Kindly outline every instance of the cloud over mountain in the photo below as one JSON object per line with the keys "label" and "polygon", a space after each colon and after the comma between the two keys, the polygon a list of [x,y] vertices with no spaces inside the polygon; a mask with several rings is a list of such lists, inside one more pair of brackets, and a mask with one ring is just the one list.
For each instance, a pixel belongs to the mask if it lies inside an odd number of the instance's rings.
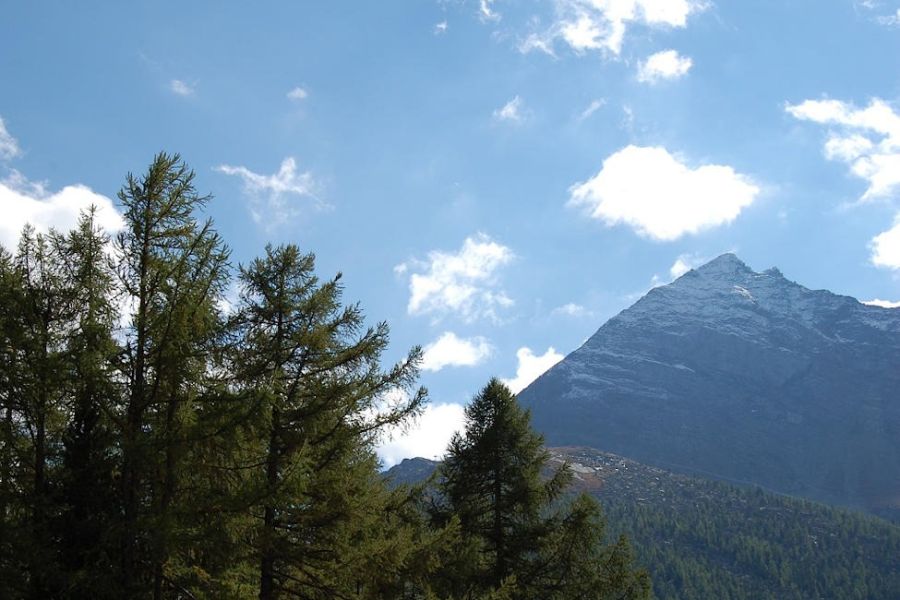
{"label": "cloud over mountain", "polygon": [[692,168],[663,147],[642,147],[630,145],[605,158],[600,171],[587,181],[575,184],[570,189],[570,205],[584,209],[588,215],[610,226],[624,224],[635,230],[639,235],[659,241],[671,241],[686,235],[732,222],[743,210],[754,202],[760,190],[750,177],[736,172],[732,167],[723,165],[704,165]]}

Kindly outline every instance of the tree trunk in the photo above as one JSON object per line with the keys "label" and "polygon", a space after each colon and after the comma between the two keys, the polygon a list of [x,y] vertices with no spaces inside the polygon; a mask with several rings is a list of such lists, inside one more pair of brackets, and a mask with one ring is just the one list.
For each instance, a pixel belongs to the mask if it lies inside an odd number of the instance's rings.
{"label": "tree trunk", "polygon": [[[34,466],[32,520],[32,531],[34,547],[33,552],[33,562],[30,567],[31,587],[31,597],[37,600],[41,600],[47,596],[44,573],[48,569],[52,569],[51,565],[40,564],[40,557],[44,556],[45,546],[46,521],[45,506],[46,500],[45,496],[46,484],[45,468],[46,464],[46,429],[45,416],[42,402],[36,422],[34,457]],[[45,397],[42,392],[41,397]]]}
{"label": "tree trunk", "polygon": [[154,600],[161,600],[162,596],[163,572],[164,564],[168,556],[169,548],[167,515],[175,493],[176,475],[175,420],[177,415],[178,401],[174,391],[170,396],[166,410],[165,433],[165,458],[163,484],[158,512],[162,530],[157,533],[160,537],[157,548],[157,554],[154,566]]}
{"label": "tree trunk", "polygon": [[137,549],[139,495],[140,479],[138,471],[138,459],[140,438],[145,402],[145,364],[148,340],[147,321],[148,302],[149,298],[148,273],[150,250],[149,246],[150,226],[149,222],[144,226],[144,231],[139,271],[138,309],[135,321],[136,335],[136,344],[131,377],[132,381],[131,392],[126,413],[125,431],[123,433],[123,457],[122,490],[124,521],[122,545],[121,568],[122,584],[126,597],[132,597],[139,592]]}
{"label": "tree trunk", "polygon": [[506,572],[503,521],[502,523],[503,509],[501,505],[502,499],[502,482],[501,475],[502,463],[499,454],[499,449],[495,449],[495,462],[493,488],[493,505],[494,509],[493,522],[494,536],[496,547],[496,559],[494,571],[495,586],[499,587],[501,583],[506,576]]}
{"label": "tree trunk", "polygon": [[272,600],[276,598],[274,586],[274,574],[275,554],[274,549],[275,533],[275,509],[271,499],[276,490],[278,475],[278,431],[280,416],[278,409],[273,409],[271,431],[267,458],[266,477],[268,500],[264,508],[264,529],[262,537],[262,552],[260,570],[260,600]]}

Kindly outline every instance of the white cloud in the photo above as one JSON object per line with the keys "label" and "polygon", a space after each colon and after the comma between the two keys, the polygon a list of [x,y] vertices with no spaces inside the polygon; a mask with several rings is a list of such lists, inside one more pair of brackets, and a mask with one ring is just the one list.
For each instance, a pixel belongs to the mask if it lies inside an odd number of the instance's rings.
{"label": "white cloud", "polygon": [[[560,35],[563,39],[571,48],[577,52],[582,52],[588,49],[601,49],[604,45],[603,37],[604,32],[596,21],[586,13],[581,13],[573,20],[567,21],[563,21],[559,24],[560,30]],[[621,43],[620,39],[617,43]]]}
{"label": "white cloud", "polygon": [[637,77],[638,81],[654,84],[664,80],[678,79],[686,74],[692,66],[691,58],[682,56],[675,50],[666,50],[655,53],[639,64]]}
{"label": "white cloud", "polygon": [[886,8],[894,12],[884,13],[883,10],[883,3],[875,0],[863,0],[856,3],[857,5],[869,11],[882,13],[873,17],[875,22],[883,26],[892,27],[900,26],[900,8]]}
{"label": "white cloud", "polygon": [[305,99],[309,96],[307,90],[303,88],[298,86],[290,90],[286,95],[287,98],[293,101],[300,101]]}
{"label": "white cloud", "polygon": [[684,28],[690,15],[704,10],[707,6],[706,0],[557,0],[556,5],[557,17],[552,25],[544,31],[530,34],[520,46],[520,51],[540,50],[552,54],[557,41],[561,41],[578,54],[587,51],[603,51],[616,56],[620,54],[625,36],[629,27],[636,24],[657,28]]}
{"label": "white cloud", "polygon": [[593,316],[592,312],[581,305],[574,303],[568,303],[561,306],[554,308],[551,312],[552,315],[561,315],[578,318],[583,317]]}
{"label": "white cloud", "polygon": [[514,122],[521,122],[524,118],[523,107],[523,103],[520,97],[517,95],[502,107],[493,111],[493,115],[496,120]]}
{"label": "white cloud", "polygon": [[50,227],[62,232],[68,232],[76,225],[81,212],[93,205],[97,207],[97,224],[109,233],[114,233],[120,230],[125,224],[111,199],[95,192],[85,186],[77,184],[66,186],[56,193],[47,193],[43,185],[29,182],[16,171],[12,176],[0,182],[0,213],[3,217],[0,221],[0,242],[7,250],[14,251],[17,245],[23,227],[27,224],[33,225],[38,232],[46,232]]}
{"label": "white cloud", "polygon": [[282,224],[298,214],[299,210],[296,204],[290,199],[311,199],[318,207],[323,205],[316,196],[317,184],[311,172],[298,173],[295,159],[288,157],[283,160],[278,171],[270,175],[264,175],[253,172],[243,166],[220,165],[214,169],[228,175],[236,175],[243,180],[245,192],[251,200],[250,211],[255,222],[269,227]]}
{"label": "white cloud", "polygon": [[633,133],[635,122],[635,117],[634,110],[628,105],[623,105],[622,110],[623,110],[622,127],[623,127],[630,132]]}
{"label": "white cloud", "polygon": [[848,162],[852,162],[858,157],[868,153],[874,148],[873,142],[869,139],[863,136],[856,134],[851,134],[844,137],[833,136],[828,139],[825,144],[825,155],[830,159],[842,160]]}
{"label": "white cloud", "polygon": [[181,80],[174,79],[170,81],[169,87],[171,91],[177,95],[185,97],[193,95],[196,92],[193,86]]}
{"label": "white cloud", "polygon": [[8,160],[17,156],[20,155],[21,151],[17,141],[7,130],[4,120],[0,116],[0,159]]}
{"label": "white cloud", "polygon": [[[874,21],[881,25],[891,27],[900,26],[900,7],[895,12],[873,16]],[[867,11],[873,12],[877,11],[882,12],[885,3],[880,0],[856,0],[856,6]],[[888,10],[896,10],[893,8],[888,8]]]}
{"label": "white cloud", "polygon": [[587,181],[572,185],[569,204],[587,209],[588,214],[610,226],[621,224],[629,225],[640,235],[660,241],[669,241],[710,228],[732,222],[744,208],[752,204],[760,190],[749,177],[736,172],[730,166],[710,165],[690,168],[662,147],[640,147],[629,145],[610,156],[605,160],[599,173]]}
{"label": "white cloud", "polygon": [[26,178],[22,173],[15,169],[9,169],[8,175],[0,181],[8,187],[24,195],[37,198],[42,198],[48,195],[47,186],[47,182],[41,181],[32,181]]}
{"label": "white cloud", "polygon": [[810,121],[833,128],[824,146],[825,158],[846,163],[852,174],[868,182],[868,188],[861,197],[862,201],[891,196],[900,190],[900,115],[886,101],[876,98],[871,100],[868,107],[860,110],[851,104],[835,100],[807,100],[799,104],[786,106],[787,112],[798,119]]}
{"label": "white cloud", "polygon": [[889,15],[885,15],[877,17],[876,20],[879,24],[890,27],[900,26],[900,9],[898,9],[896,13]]}
{"label": "white cloud", "polygon": [[479,0],[479,17],[483,22],[490,21],[496,21],[500,19],[500,14],[493,10],[492,5],[496,0]]}
{"label": "white cloud", "polygon": [[434,35],[440,35],[445,33],[448,29],[448,22],[445,20],[438,23],[434,26]]}
{"label": "white cloud", "polygon": [[706,262],[705,260],[695,255],[687,254],[681,254],[676,260],[670,268],[669,273],[672,280],[677,279],[692,269]]}
{"label": "white cloud", "polygon": [[504,379],[502,380],[513,392],[517,394],[545,372],[564,358],[564,356],[557,352],[551,345],[543,355],[535,355],[531,349],[527,347],[520,348],[517,352],[518,365],[515,378],[510,379]]}
{"label": "white cloud", "polygon": [[591,116],[605,104],[605,100],[601,99],[594,99],[580,114],[578,120],[581,121],[585,120]]}
{"label": "white cloud", "polygon": [[426,371],[438,371],[449,366],[477,366],[492,354],[493,348],[486,338],[479,336],[467,339],[459,338],[452,331],[443,333],[438,339],[423,348],[423,359],[421,368]]}
{"label": "white cloud", "polygon": [[387,469],[406,458],[421,457],[432,459],[439,459],[443,457],[453,434],[463,430],[465,426],[465,413],[462,405],[451,403],[431,404],[426,406],[422,415],[404,431],[399,429],[389,433],[387,439],[377,449],[377,453]]}
{"label": "white cloud", "polygon": [[680,256],[675,262],[670,269],[670,276],[674,279],[678,278],[691,270],[692,267],[687,264]]}
{"label": "white cloud", "polygon": [[413,261],[395,267],[395,273],[402,276],[410,272],[408,313],[414,315],[432,314],[437,317],[453,313],[466,321],[472,321],[480,317],[497,318],[496,309],[512,306],[513,302],[498,286],[496,276],[498,270],[513,260],[514,255],[511,249],[492,240],[484,233],[466,239],[458,252],[454,253],[435,251],[429,253],[427,261]]}
{"label": "white cloud", "polygon": [[877,299],[878,298],[867,301],[862,301],[862,304],[884,308],[900,308],[900,301],[892,301]]}
{"label": "white cloud", "polygon": [[898,215],[892,228],[880,234],[873,238],[870,245],[872,253],[871,256],[871,262],[876,266],[894,269],[900,269],[900,215]]}
{"label": "white cloud", "polygon": [[519,52],[525,54],[537,50],[553,57],[557,57],[553,46],[554,42],[553,38],[543,33],[532,33],[519,42],[518,47]]}

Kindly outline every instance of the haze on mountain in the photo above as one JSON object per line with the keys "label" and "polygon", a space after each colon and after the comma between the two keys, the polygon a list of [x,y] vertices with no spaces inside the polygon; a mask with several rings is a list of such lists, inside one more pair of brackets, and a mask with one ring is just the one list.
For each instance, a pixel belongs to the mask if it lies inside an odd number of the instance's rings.
{"label": "haze on mountain", "polygon": [[853,298],[821,290],[811,290],[785,278],[776,268],[756,273],[733,254],[725,254],[665,285],[653,289],[637,302],[608,321],[580,347],[522,391],[518,399],[532,410],[535,426],[551,445],[585,445],[677,471],[761,487],[778,492],[866,510],[895,519],[900,515],[900,339],[900,310],[865,305]]}

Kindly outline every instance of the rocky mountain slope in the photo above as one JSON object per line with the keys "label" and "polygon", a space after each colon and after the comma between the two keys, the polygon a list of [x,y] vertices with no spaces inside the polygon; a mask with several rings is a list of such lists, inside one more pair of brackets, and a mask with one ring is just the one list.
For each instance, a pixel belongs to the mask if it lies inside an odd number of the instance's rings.
{"label": "rocky mountain slope", "polygon": [[532,409],[533,423],[550,445],[589,446],[669,469],[741,483],[752,483],[774,491],[859,508],[894,517],[900,515],[900,310],[867,306],[850,297],[806,288],[785,278],[776,268],[758,274],[732,254],[726,254],[662,287],[655,288],[635,304],[607,322],[588,341],[519,394],[520,403]]}

